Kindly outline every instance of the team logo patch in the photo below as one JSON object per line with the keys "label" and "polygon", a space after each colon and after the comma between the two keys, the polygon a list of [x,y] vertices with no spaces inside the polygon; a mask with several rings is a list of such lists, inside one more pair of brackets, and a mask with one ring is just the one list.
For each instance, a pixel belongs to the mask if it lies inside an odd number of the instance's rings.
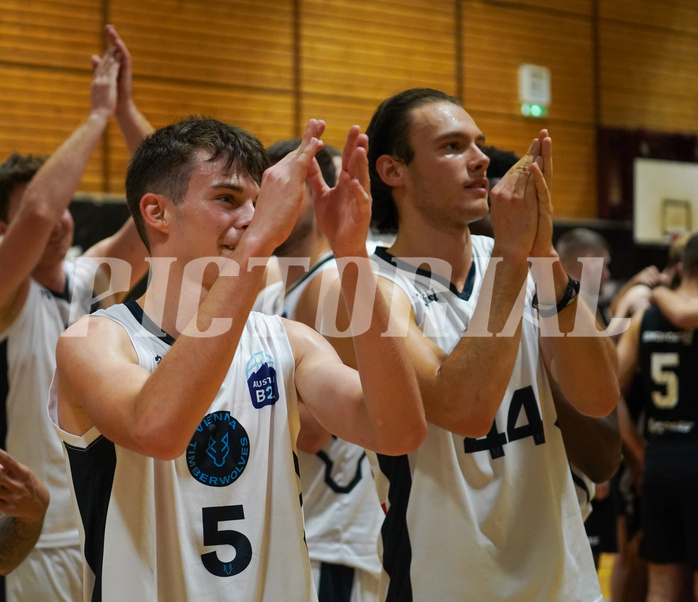
{"label": "team logo patch", "polygon": [[279,398],[276,372],[273,357],[262,352],[258,352],[249,359],[246,365],[246,374],[248,387],[253,405],[256,409],[275,404]]}
{"label": "team logo patch", "polygon": [[229,485],[239,478],[247,465],[250,452],[250,444],[248,434],[239,422],[227,411],[221,411],[206,415],[197,428],[190,442],[186,452],[187,465],[192,476],[201,483],[213,487],[221,487]]}

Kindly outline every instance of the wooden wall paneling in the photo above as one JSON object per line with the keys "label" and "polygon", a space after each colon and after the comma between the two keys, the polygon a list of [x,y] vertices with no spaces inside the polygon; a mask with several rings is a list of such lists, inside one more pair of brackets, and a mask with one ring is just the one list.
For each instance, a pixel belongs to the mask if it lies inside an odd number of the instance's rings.
{"label": "wooden wall paneling", "polygon": [[[91,78],[89,73],[82,74],[41,69],[32,69],[16,66],[7,66],[0,64],[0,107],[0,161],[4,160],[13,150],[22,153],[49,154],[55,151],[87,115],[90,101],[89,93]],[[100,144],[95,151],[80,185],[81,190],[98,191],[103,189],[102,170],[103,150]]]}
{"label": "wooden wall paneling", "polygon": [[99,52],[102,37],[101,24],[101,2],[97,0],[33,0],[29,1],[13,0],[0,0],[0,63],[7,63],[81,70],[90,70],[90,55]]}
{"label": "wooden wall paneling", "polygon": [[[562,122],[549,124],[551,137],[553,141],[554,175],[552,195],[556,218],[595,218],[597,213],[596,196],[596,172],[595,129],[593,125]],[[495,146],[501,149],[514,151],[520,156],[525,153],[530,143],[540,130],[540,122],[519,117],[494,114],[490,112],[473,112],[472,116],[486,137],[487,144]]]}
{"label": "wooden wall paneling", "polygon": [[301,5],[301,73],[302,115],[305,120],[316,107],[322,107],[323,98],[329,107],[350,106],[355,103],[363,108],[355,116],[348,114],[341,123],[352,123],[366,114],[365,103],[376,105],[383,99],[401,90],[412,87],[435,87],[453,94],[456,90],[454,22],[455,8],[452,2],[435,3],[429,0],[409,0],[402,2],[383,0],[302,0]]}
{"label": "wooden wall paneling", "polygon": [[380,101],[376,100],[345,98],[330,98],[320,95],[307,94],[303,96],[304,124],[312,117],[323,119],[326,123],[326,129],[322,139],[327,143],[342,150],[349,128],[353,125],[359,125],[364,132],[372,116]]}
{"label": "wooden wall paneling", "polygon": [[698,37],[673,33],[669,31],[613,21],[602,20],[600,24],[600,71],[601,123],[605,127],[643,128],[677,132],[698,132]]}
{"label": "wooden wall paneling", "polygon": [[197,82],[201,87],[201,93],[206,94],[208,85],[245,88],[260,88],[291,92],[292,84],[292,0],[243,0],[221,3],[204,3],[197,0],[184,0],[174,3],[157,0],[121,0],[110,4],[109,17],[114,23],[133,54],[136,72],[141,77],[179,81]]}
{"label": "wooden wall paneling", "polygon": [[563,3],[558,0],[508,0],[504,1],[500,0],[463,0],[466,4],[475,3],[492,6],[500,6],[505,5],[512,8],[519,8],[532,9],[546,12],[551,15],[562,13],[590,16],[593,11],[592,4],[592,0],[565,0]]}
{"label": "wooden wall paneling", "polygon": [[[279,93],[269,91],[209,86],[205,95],[198,84],[185,82],[153,81],[138,77],[134,85],[134,97],[140,110],[156,128],[181,120],[192,114],[199,114],[213,117],[246,129],[256,136],[266,145],[279,139],[293,136],[293,100],[291,92]],[[109,171],[110,191],[123,192],[123,185],[129,154],[117,125],[113,123],[110,130],[110,166]]]}
{"label": "wooden wall paneling", "polygon": [[549,14],[514,7],[466,2],[463,12],[464,58],[464,85],[466,106],[473,110],[484,110],[513,115],[520,114],[520,103],[518,99],[518,67],[525,62],[548,67],[551,71],[551,104],[548,117],[551,121],[560,120],[589,124],[594,122],[593,85],[592,27],[591,18],[557,12]]}
{"label": "wooden wall paneling", "polygon": [[698,34],[698,3],[694,0],[672,0],[658,3],[654,0],[599,0],[599,17],[603,19],[612,20],[622,23],[631,23],[642,26],[654,31],[665,29],[681,32],[687,32],[693,34]]}

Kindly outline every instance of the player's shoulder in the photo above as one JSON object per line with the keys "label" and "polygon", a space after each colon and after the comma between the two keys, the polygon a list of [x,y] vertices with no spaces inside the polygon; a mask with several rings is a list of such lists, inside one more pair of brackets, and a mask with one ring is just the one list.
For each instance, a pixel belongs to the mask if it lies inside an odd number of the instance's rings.
{"label": "player's shoulder", "polygon": [[57,360],[65,362],[80,361],[91,361],[95,358],[104,358],[108,356],[120,356],[135,363],[139,361],[129,334],[122,324],[104,315],[92,315],[83,316],[62,333],[59,338],[56,350]]}

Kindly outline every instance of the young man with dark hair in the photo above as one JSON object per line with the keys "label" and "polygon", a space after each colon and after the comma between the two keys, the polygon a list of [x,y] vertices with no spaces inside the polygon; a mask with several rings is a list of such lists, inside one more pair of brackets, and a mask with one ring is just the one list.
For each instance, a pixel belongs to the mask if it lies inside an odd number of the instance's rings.
{"label": "young man with dark hair", "polygon": [[[62,336],[57,347],[57,372],[49,410],[68,451],[75,498],[84,525],[86,600],[100,593],[106,599],[229,600],[305,601],[315,599],[303,530],[296,446],[299,404],[311,411],[323,427],[343,438],[388,454],[398,454],[417,449],[427,429],[416,381],[401,338],[380,336],[388,327],[388,311],[369,266],[364,244],[370,215],[365,135],[352,128],[344,150],[344,175],[332,190],[323,183],[315,158],[325,123],[311,119],[298,149],[261,174],[267,162],[261,144],[246,132],[213,120],[192,119],[154,132],[134,155],[127,178],[128,205],[138,209],[151,255],[151,277],[145,297],[84,318]],[[288,237],[298,216],[307,178],[314,191],[316,216],[337,258],[350,258],[357,265],[341,283],[346,308],[371,312],[369,328],[353,337],[360,372],[345,366],[322,337],[303,324],[251,312],[269,255]],[[178,182],[185,195],[176,201],[171,182]],[[160,170],[158,161],[173,154],[175,159]]]}
{"label": "young man with dark hair", "polygon": [[[566,399],[582,413],[599,417],[610,413],[618,400],[615,349],[606,336],[539,336],[539,318],[551,333],[551,320],[562,331],[599,335],[593,314],[578,296],[578,284],[565,274],[552,244],[552,207],[548,187],[552,174],[551,140],[544,129],[524,157],[490,193],[494,239],[470,235],[468,224],[488,213],[487,156],[481,151],[485,137],[457,99],[431,89],[413,89],[396,95],[380,104],[367,130],[375,225],[398,233],[392,248],[376,250],[380,286],[391,303],[391,320],[398,331],[407,333],[407,347],[418,377],[428,423],[427,437],[417,452],[396,458],[379,455],[379,466],[390,484],[388,513],[382,532],[386,600],[485,600],[598,601],[602,599],[572,482],[548,380],[555,377]],[[529,260],[537,281],[537,303],[529,270]]]}
{"label": "young man with dark hair", "polygon": [[[643,392],[647,442],[644,452],[644,468],[642,489],[640,554],[648,563],[648,601],[679,601],[698,595],[698,527],[695,510],[698,504],[698,405],[694,402],[698,385],[695,367],[698,360],[698,341],[695,337],[696,320],[690,321],[689,306],[698,307],[698,235],[694,234],[685,245],[679,267],[682,277],[676,292],[660,287],[656,294],[662,302],[634,315],[630,327],[621,337],[619,348],[621,387],[627,388],[639,365]],[[665,304],[672,299],[676,301],[678,310],[665,311]],[[688,570],[693,573],[693,591],[687,585],[685,575]]]}
{"label": "young man with dark hair", "polygon": [[130,55],[112,26],[107,26],[108,46],[102,57],[93,57],[94,72],[91,90],[91,104],[88,116],[49,159],[12,155],[0,168],[0,266],[0,394],[7,420],[7,434],[3,433],[3,445],[17,460],[31,468],[51,492],[51,500],[38,544],[25,560],[6,580],[7,600],[74,600],[82,594],[78,527],[71,507],[69,486],[60,443],[46,415],[46,401],[55,364],[55,347],[59,336],[71,319],[87,313],[92,305],[95,276],[100,264],[86,258],[110,257],[128,262],[131,270],[131,284],[137,282],[146,272],[145,251],[130,219],[116,234],[90,248],[79,262],[66,262],[65,258],[73,238],[73,222],[67,207],[72,199],[93,151],[98,144],[112,115],[116,115],[130,148],[135,147],[151,128],[137,110],[131,97]]}

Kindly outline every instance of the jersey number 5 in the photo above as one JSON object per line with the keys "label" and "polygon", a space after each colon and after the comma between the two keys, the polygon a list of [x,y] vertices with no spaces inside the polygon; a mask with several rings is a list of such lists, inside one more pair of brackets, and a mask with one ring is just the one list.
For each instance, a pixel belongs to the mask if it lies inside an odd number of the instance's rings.
{"label": "jersey number 5", "polygon": [[245,535],[236,531],[219,529],[219,523],[223,521],[240,520],[244,519],[244,513],[242,505],[203,508],[203,542],[204,546],[225,545],[233,547],[236,553],[232,561],[225,563],[221,561],[215,551],[202,554],[201,558],[204,566],[211,574],[221,577],[229,577],[240,573],[247,568],[251,561],[252,555],[251,543]]}
{"label": "jersey number 5", "polygon": [[[477,439],[473,438],[464,438],[464,453],[472,453],[480,451],[489,450],[493,460],[505,456],[504,445],[509,442],[529,437],[533,437],[535,445],[545,444],[545,437],[543,424],[541,416],[532,386],[529,386],[515,391],[512,397],[509,408],[506,433],[501,433],[497,430],[496,417],[486,437]],[[516,427],[522,408],[526,415],[527,423]]]}
{"label": "jersey number 5", "polygon": [[669,353],[661,353],[655,352],[651,354],[651,376],[654,383],[659,386],[664,386],[665,392],[656,391],[652,391],[651,395],[654,405],[660,409],[672,409],[678,404],[679,382],[677,371],[679,364],[679,354],[675,352]]}

